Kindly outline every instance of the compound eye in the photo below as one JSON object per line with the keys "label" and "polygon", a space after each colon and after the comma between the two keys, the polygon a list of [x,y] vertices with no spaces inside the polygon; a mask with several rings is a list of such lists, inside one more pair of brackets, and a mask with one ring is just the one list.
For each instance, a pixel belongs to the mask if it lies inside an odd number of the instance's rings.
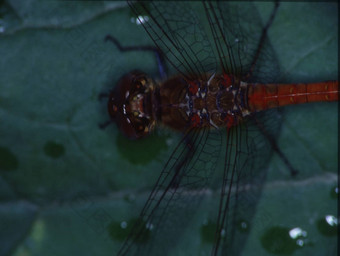
{"label": "compound eye", "polygon": [[147,81],[145,77],[141,77],[134,80],[134,85],[137,90],[144,90],[146,85]]}

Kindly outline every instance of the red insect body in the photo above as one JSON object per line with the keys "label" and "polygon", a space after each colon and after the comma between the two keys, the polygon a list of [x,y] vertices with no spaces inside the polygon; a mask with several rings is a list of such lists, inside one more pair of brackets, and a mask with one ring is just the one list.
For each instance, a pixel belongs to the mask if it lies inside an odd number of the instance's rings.
{"label": "red insect body", "polygon": [[223,74],[223,78],[224,78],[221,83],[223,86],[228,87],[232,85],[233,84],[233,80],[231,75]]}
{"label": "red insect body", "polygon": [[[242,31],[243,26],[233,27],[235,21],[233,5],[203,1],[202,6],[211,30],[208,34],[212,37],[212,48],[199,20],[204,17],[186,15],[193,10],[176,2],[171,5],[155,1],[147,5],[141,1],[129,5],[139,18],[146,13],[149,20],[138,18],[156,45],[170,63],[179,73],[158,85],[144,74],[133,72],[123,77],[110,98],[108,106],[110,114],[127,136],[134,139],[147,136],[158,123],[184,133],[185,137],[180,142],[166,164],[138,220],[121,249],[118,255],[141,255],[145,245],[139,242],[153,232],[149,243],[145,243],[146,255],[166,255],[175,243],[167,239],[177,238],[178,230],[183,230],[197,211],[201,194],[214,177],[213,173],[218,165],[221,153],[225,153],[223,176],[218,177],[220,189],[219,205],[215,215],[216,221],[215,237],[211,255],[236,255],[232,244],[238,232],[235,223],[252,217],[251,208],[254,200],[247,201],[248,194],[257,195],[262,186],[252,186],[254,180],[259,181],[265,176],[264,166],[269,158],[271,149],[275,150],[284,161],[287,166],[292,167],[275,143],[280,119],[270,115],[276,111],[257,113],[269,109],[294,104],[322,101],[338,101],[338,81],[306,84],[264,84],[278,77],[275,68],[275,64],[265,59],[273,53],[267,41],[267,31],[271,24],[279,5],[277,1],[267,23],[260,24],[258,15],[242,11],[244,3],[239,11],[243,12],[242,21],[251,32],[261,32],[248,39]],[[186,206],[183,221],[179,216],[183,207],[178,212],[175,206]],[[226,128],[226,137],[223,141],[222,133],[219,128]],[[268,45],[268,51],[262,47]]]}
{"label": "red insect body", "polygon": [[338,85],[338,81],[328,81],[328,82],[305,84],[306,83],[292,84],[259,84],[251,85],[248,90],[248,102],[250,109],[254,111],[258,111],[288,105],[312,102],[327,101],[337,101],[339,92]]}
{"label": "red insect body", "polygon": [[195,95],[198,91],[198,85],[194,82],[190,81],[189,84],[188,89],[192,95]]}

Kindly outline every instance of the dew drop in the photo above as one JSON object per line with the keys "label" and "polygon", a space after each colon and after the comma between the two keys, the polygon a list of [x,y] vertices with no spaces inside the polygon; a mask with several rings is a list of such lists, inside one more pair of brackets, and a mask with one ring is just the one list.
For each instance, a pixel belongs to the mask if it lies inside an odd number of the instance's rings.
{"label": "dew drop", "polygon": [[296,242],[296,243],[298,246],[303,247],[304,243],[305,242],[301,239],[298,239]]}
{"label": "dew drop", "polygon": [[338,219],[333,215],[327,215],[320,219],[316,222],[318,230],[322,235],[329,237],[333,236],[337,236],[338,223]]}
{"label": "dew drop", "polygon": [[292,239],[296,239],[300,237],[307,237],[307,232],[298,227],[294,228],[289,231],[289,234]]}
{"label": "dew drop", "polygon": [[291,229],[284,227],[271,227],[262,235],[261,239],[261,243],[264,249],[269,252],[275,254],[293,254],[295,250],[300,249],[306,245],[307,232],[298,227]]}
{"label": "dew drop", "polygon": [[134,18],[133,17],[130,19],[131,23],[133,23],[137,25],[141,25],[147,23],[149,21],[149,17],[148,16],[144,16],[140,15],[138,17]]}
{"label": "dew drop", "polygon": [[226,233],[225,229],[222,229],[220,233],[221,237],[225,237]]}
{"label": "dew drop", "polygon": [[238,230],[242,232],[249,232],[250,228],[249,230],[250,227],[249,222],[245,220],[240,220],[237,225]]}
{"label": "dew drop", "polygon": [[327,223],[331,226],[336,226],[338,225],[338,221],[337,218],[331,215],[326,215],[325,219]]}
{"label": "dew drop", "polygon": [[154,229],[154,225],[151,223],[146,223],[146,229],[150,230],[150,231]]}
{"label": "dew drop", "polygon": [[124,241],[128,235],[130,230],[128,227],[127,222],[125,221],[120,222],[112,221],[108,224],[107,229],[109,236],[112,240],[119,241]]}
{"label": "dew drop", "polygon": [[126,221],[122,221],[120,224],[120,226],[122,229],[126,229],[127,227],[127,222]]}

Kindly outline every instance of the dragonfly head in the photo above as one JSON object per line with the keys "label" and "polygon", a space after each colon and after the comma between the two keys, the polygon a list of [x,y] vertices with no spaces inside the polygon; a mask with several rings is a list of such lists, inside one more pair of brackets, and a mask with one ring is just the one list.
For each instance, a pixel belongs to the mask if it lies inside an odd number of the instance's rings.
{"label": "dragonfly head", "polygon": [[152,97],[154,97],[154,82],[143,73],[138,71],[133,71],[122,77],[115,88],[110,94],[108,104],[108,112],[114,122],[116,122],[121,132],[131,139],[138,139],[147,136],[154,128],[156,122],[155,118],[154,109],[152,105]]}

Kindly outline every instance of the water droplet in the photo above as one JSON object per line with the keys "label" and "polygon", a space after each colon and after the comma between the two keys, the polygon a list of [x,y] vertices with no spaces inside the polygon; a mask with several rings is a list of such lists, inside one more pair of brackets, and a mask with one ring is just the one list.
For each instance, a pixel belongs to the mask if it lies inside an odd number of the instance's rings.
{"label": "water droplet", "polygon": [[145,15],[146,16],[140,15],[138,17],[134,18],[133,17],[130,19],[131,23],[138,24],[136,25],[141,25],[148,22],[149,21],[149,17]]}
{"label": "water droplet", "polygon": [[327,223],[331,226],[336,226],[338,225],[338,221],[337,218],[331,215],[326,215],[325,219]]}
{"label": "water droplet", "polygon": [[242,232],[249,232],[250,228],[249,222],[245,220],[240,220],[237,225],[238,230]]}
{"label": "water droplet", "polygon": [[303,247],[304,243],[305,242],[301,239],[298,239],[296,242],[296,243],[298,246]]}
{"label": "water droplet", "polygon": [[301,237],[305,237],[307,236],[307,232],[298,227],[294,228],[289,231],[289,234],[292,239],[296,239]]}
{"label": "water droplet", "polygon": [[151,230],[149,231],[153,230],[154,226],[152,223],[146,223],[145,227],[147,228],[145,229]]}
{"label": "water droplet", "polygon": [[268,229],[261,238],[261,243],[264,249],[269,252],[275,254],[292,254],[296,250],[306,245],[307,232],[298,227],[290,229],[283,227],[273,227]]}
{"label": "water droplet", "polygon": [[140,233],[144,235],[139,236],[136,241],[138,243],[143,243],[147,242],[150,238],[150,233],[151,233],[150,229],[147,229],[146,226],[145,222],[144,222],[139,219],[133,218],[126,221],[117,222],[115,221],[110,222],[107,228],[109,235],[112,240],[120,241],[124,241],[127,237],[129,234],[131,230],[136,224],[140,227],[144,228],[144,231],[142,228]]}
{"label": "water droplet", "polygon": [[337,236],[338,219],[335,216],[331,215],[327,215],[323,218],[318,220],[316,224],[318,229],[321,234],[328,237],[333,236]]}
{"label": "water droplet", "polygon": [[122,229],[126,229],[127,227],[127,222],[126,221],[122,221],[120,225],[120,226]]}
{"label": "water droplet", "polygon": [[222,229],[220,233],[221,237],[225,237],[226,233],[225,229]]}
{"label": "water droplet", "polygon": [[131,229],[126,226],[128,226],[126,221],[119,222],[111,221],[107,227],[107,228],[109,235],[109,237],[113,240],[124,241],[128,235],[130,230]]}

